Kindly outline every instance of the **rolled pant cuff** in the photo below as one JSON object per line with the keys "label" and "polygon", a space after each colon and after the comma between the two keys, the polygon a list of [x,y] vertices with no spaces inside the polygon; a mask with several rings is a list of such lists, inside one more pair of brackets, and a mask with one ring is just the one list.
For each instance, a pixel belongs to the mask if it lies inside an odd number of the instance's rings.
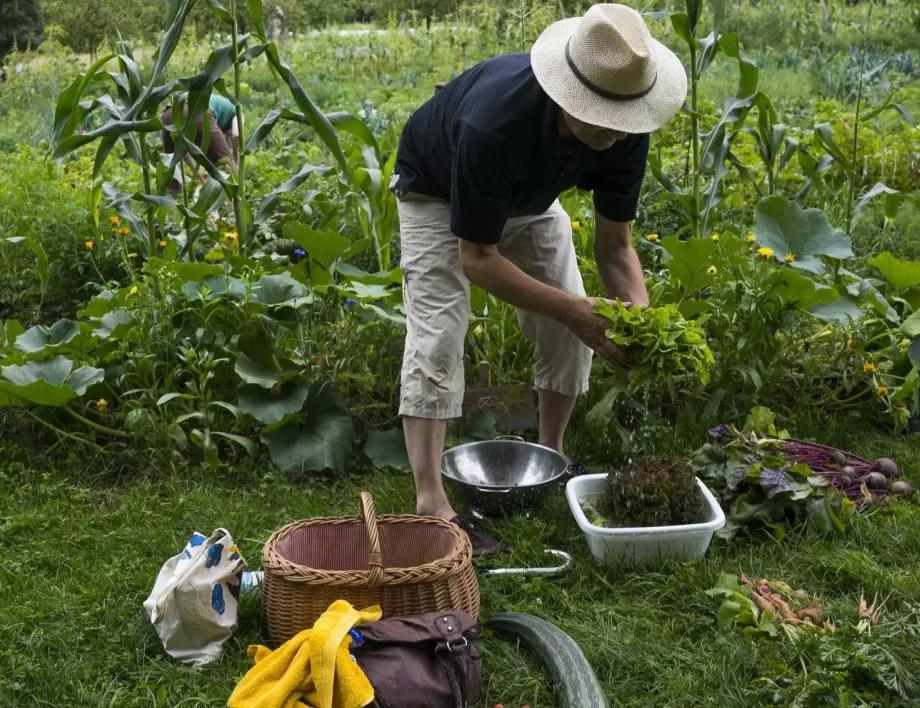
{"label": "rolled pant cuff", "polygon": [[462,417],[462,402],[450,403],[429,404],[408,402],[401,402],[399,413],[400,416],[424,419],[441,420],[447,420]]}
{"label": "rolled pant cuff", "polygon": [[538,389],[546,390],[563,395],[576,396],[586,393],[589,389],[589,383],[587,378],[578,382],[573,382],[570,380],[565,380],[545,378],[535,379],[534,386]]}

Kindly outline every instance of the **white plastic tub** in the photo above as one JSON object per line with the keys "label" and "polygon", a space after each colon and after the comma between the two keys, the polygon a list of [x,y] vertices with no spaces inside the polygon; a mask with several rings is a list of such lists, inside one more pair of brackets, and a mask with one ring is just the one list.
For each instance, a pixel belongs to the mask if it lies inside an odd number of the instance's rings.
{"label": "white plastic tub", "polygon": [[573,515],[584,535],[593,555],[599,562],[642,562],[653,559],[664,558],[687,560],[702,558],[709,546],[714,532],[724,527],[726,522],[723,511],[710,491],[697,477],[696,481],[704,496],[704,521],[700,523],[670,526],[627,528],[611,528],[594,526],[587,518],[579,502],[583,497],[603,494],[607,478],[606,474],[581,475],[571,479],[566,485],[566,496]]}

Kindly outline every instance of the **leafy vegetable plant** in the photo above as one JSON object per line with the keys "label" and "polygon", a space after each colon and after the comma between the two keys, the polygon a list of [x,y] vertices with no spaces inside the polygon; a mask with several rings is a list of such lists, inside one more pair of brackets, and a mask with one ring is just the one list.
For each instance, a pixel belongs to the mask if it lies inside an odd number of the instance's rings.
{"label": "leafy vegetable plant", "polygon": [[595,525],[613,527],[642,527],[676,525],[694,523],[702,520],[703,498],[692,471],[685,459],[673,457],[648,457],[639,460],[627,469],[609,474],[603,496],[593,502],[587,500],[589,517]]}
{"label": "leafy vegetable plant", "polygon": [[674,384],[677,379],[687,376],[698,379],[704,384],[708,382],[710,366],[714,363],[714,357],[708,346],[702,325],[709,315],[692,320],[686,319],[674,305],[656,307],[627,307],[618,298],[615,302],[599,301],[594,311],[611,320],[611,326],[605,334],[633,358],[635,366],[631,373],[631,380],[635,386],[651,381],[667,382],[673,398],[676,394]]}
{"label": "leafy vegetable plant", "polygon": [[722,424],[709,432],[713,440],[694,452],[691,462],[693,469],[721,498],[721,503],[728,513],[728,523],[718,534],[731,539],[741,528],[751,531],[764,529],[780,541],[788,529],[806,523],[819,530],[845,532],[844,520],[853,510],[853,504],[836,489],[828,478],[814,473],[808,465],[791,459],[782,449],[783,441],[789,437],[787,432],[776,430],[773,413],[763,408],[754,408],[742,429]]}

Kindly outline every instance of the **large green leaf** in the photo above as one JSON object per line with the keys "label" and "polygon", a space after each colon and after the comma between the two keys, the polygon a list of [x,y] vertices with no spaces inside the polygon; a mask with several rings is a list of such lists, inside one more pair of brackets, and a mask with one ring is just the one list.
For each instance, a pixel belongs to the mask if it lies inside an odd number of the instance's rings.
{"label": "large green leaf", "polygon": [[759,81],[760,68],[741,51],[739,39],[735,33],[727,33],[719,38],[718,47],[728,56],[738,61],[739,71],[739,84],[736,94],[736,98],[746,98],[755,94]]}
{"label": "large green leaf", "polygon": [[909,358],[915,367],[920,367],[920,337],[917,337],[908,348],[908,352]]}
{"label": "large green leaf", "polygon": [[235,365],[235,370],[237,374],[245,383],[252,384],[268,389],[280,383],[280,374],[270,363],[253,359],[245,354],[241,354]]}
{"label": "large green leaf", "polygon": [[79,326],[76,322],[66,319],[61,319],[49,328],[39,325],[34,326],[18,337],[15,342],[15,348],[26,353],[35,353],[40,352],[47,348],[53,348],[69,342],[79,333]]}
{"label": "large green leaf", "polygon": [[841,322],[848,320],[858,321],[862,319],[864,313],[859,307],[856,301],[848,295],[841,295],[838,299],[832,302],[811,308],[810,313],[824,321]]}
{"label": "large green leaf", "polygon": [[268,448],[273,461],[283,471],[289,475],[300,475],[307,471],[329,469],[339,473],[344,472],[352,448],[354,433],[352,420],[344,403],[329,383],[314,383],[309,386],[305,415],[299,420],[294,420],[262,430],[261,440]]}
{"label": "large green leaf", "polygon": [[681,242],[676,234],[664,238],[661,242],[662,247],[670,254],[671,258],[665,265],[670,272],[684,287],[689,292],[696,292],[709,284],[710,280],[707,270],[711,263],[711,258],[717,248],[717,243],[709,239],[692,238]]}
{"label": "large green leaf", "polygon": [[302,378],[295,378],[268,389],[256,384],[241,384],[238,388],[238,401],[240,409],[264,423],[275,423],[281,421],[285,416],[300,411],[308,394],[308,386]]}
{"label": "large green leaf", "polygon": [[248,13],[256,36],[264,43],[266,39],[264,28],[262,5],[262,0],[246,0]]}
{"label": "large green leaf", "polygon": [[900,330],[910,337],[920,337],[920,310],[918,310],[902,322]]}
{"label": "large green leaf", "polygon": [[248,285],[245,281],[235,277],[224,275],[219,276],[208,276],[203,282],[189,281],[182,284],[182,289],[188,301],[206,301],[210,302],[221,298],[225,298],[235,301],[245,300],[249,291]]}
{"label": "large green leaf", "polygon": [[900,322],[900,316],[894,308],[877,288],[876,284],[881,285],[880,281],[863,278],[857,274],[844,268],[839,268],[838,273],[854,280],[847,288],[848,293],[855,298],[869,302],[879,315],[883,316],[896,325]]}
{"label": "large green leaf", "polygon": [[373,149],[373,150],[379,161],[379,149],[377,141],[367,124],[362,120],[353,114],[345,112],[336,112],[325,115],[334,128],[351,134]]}
{"label": "large green leaf", "polygon": [[902,384],[892,392],[890,397],[892,403],[896,403],[900,401],[910,401],[920,386],[920,373],[917,368],[913,368],[905,378]]}
{"label": "large green leaf", "polygon": [[806,309],[835,302],[839,298],[836,290],[828,286],[818,283],[811,278],[791,269],[779,269],[764,282],[765,288],[786,302],[796,304],[801,308]]}
{"label": "large green leaf", "polygon": [[87,85],[101,73],[101,68],[116,55],[107,54],[93,63],[84,74],[78,76],[69,86],[59,93],[55,109],[53,138],[56,143],[71,136],[73,131],[85,116],[80,106],[80,100]]}
{"label": "large green leaf", "polygon": [[288,221],[283,225],[282,230],[285,237],[295,241],[327,270],[331,267],[335,260],[343,256],[352,244],[352,240],[338,233],[329,231],[317,231],[300,222]]}
{"label": "large green leaf", "polygon": [[253,285],[252,300],[271,307],[297,307],[312,302],[312,294],[306,286],[293,278],[288,272],[275,275],[264,275]]}
{"label": "large green leaf", "polygon": [[374,431],[369,433],[364,452],[371,461],[375,468],[392,468],[402,471],[411,471],[410,464],[405,442],[404,433],[400,428],[386,431]]}
{"label": "large green leaf", "polygon": [[88,386],[103,381],[105,372],[101,369],[85,366],[73,371],[73,362],[60,355],[50,360],[39,362],[29,362],[21,366],[15,365],[0,367],[4,381],[0,381],[0,389],[12,395],[40,405],[60,406],[65,404],[70,400],[84,394]]}
{"label": "large green leaf", "polygon": [[823,273],[826,267],[818,256],[826,256],[840,259],[853,257],[850,239],[842,232],[832,227],[824,213],[817,209],[804,209],[795,202],[778,195],[761,200],[755,210],[754,233],[760,246],[772,249],[777,259],[784,260],[789,253],[796,258],[790,265],[818,274]]}
{"label": "large green leaf", "polygon": [[145,263],[144,270],[149,273],[154,274],[175,276],[180,282],[195,281],[201,281],[210,276],[220,276],[224,274],[224,269],[218,265],[201,262],[173,262],[151,256]]}
{"label": "large green leaf", "polygon": [[92,335],[102,338],[114,337],[116,338],[121,336],[130,329],[130,326],[133,322],[133,318],[125,309],[117,309],[105,314],[99,321],[99,327],[92,331]]}
{"label": "large green leaf", "polygon": [[913,260],[902,260],[895,257],[887,250],[878,255],[867,259],[867,264],[877,269],[891,286],[896,290],[901,291],[920,286],[920,262]]}

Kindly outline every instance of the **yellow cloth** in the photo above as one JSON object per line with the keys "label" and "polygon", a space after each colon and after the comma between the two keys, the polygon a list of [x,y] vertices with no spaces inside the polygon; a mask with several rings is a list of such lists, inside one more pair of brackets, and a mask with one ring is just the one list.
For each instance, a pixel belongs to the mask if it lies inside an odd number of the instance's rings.
{"label": "yellow cloth", "polygon": [[374,700],[373,688],[361,669],[352,660],[349,653],[350,637],[348,633],[355,625],[380,620],[382,612],[378,605],[359,611],[346,601],[340,600],[332,604],[311,629],[301,632],[274,651],[259,645],[249,646],[248,654],[254,665],[238,684],[228,701],[228,708],[363,708]]}

